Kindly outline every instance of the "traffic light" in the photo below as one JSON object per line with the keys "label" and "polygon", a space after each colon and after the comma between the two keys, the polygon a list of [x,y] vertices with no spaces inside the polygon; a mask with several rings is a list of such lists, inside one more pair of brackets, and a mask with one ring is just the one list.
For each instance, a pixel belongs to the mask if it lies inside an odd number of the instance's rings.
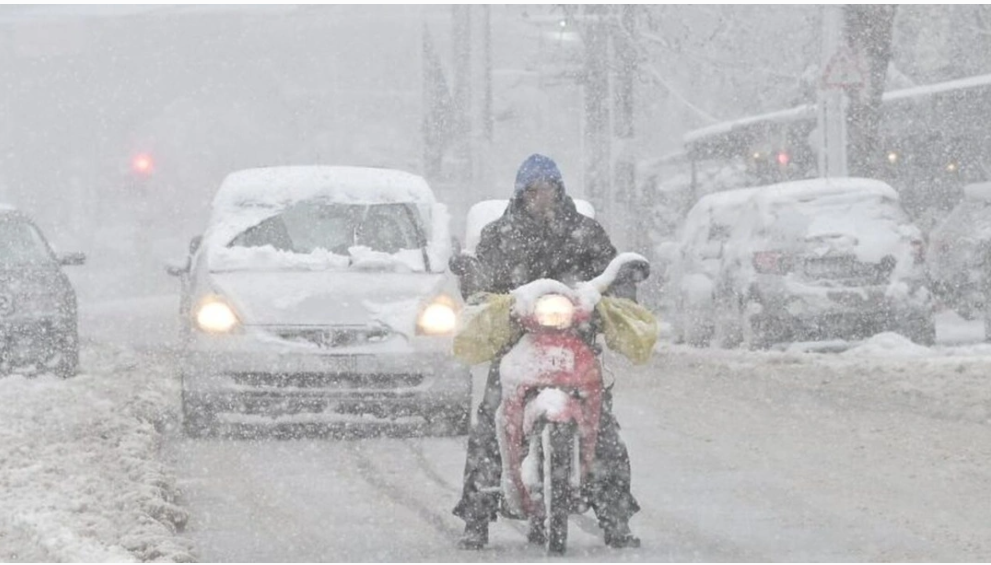
{"label": "traffic light", "polygon": [[131,161],[131,170],[134,174],[145,177],[149,176],[154,172],[155,166],[154,161],[150,154],[146,153],[141,153],[134,156]]}

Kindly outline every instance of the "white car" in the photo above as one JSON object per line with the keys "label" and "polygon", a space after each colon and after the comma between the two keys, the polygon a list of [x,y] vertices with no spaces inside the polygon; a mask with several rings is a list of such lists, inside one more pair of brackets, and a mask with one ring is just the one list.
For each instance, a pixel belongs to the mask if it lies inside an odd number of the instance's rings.
{"label": "white car", "polygon": [[987,265],[985,264],[991,243],[991,183],[981,183],[964,186],[964,198],[930,234],[926,260],[935,295],[945,304],[967,319],[973,319],[979,316],[986,306],[984,297]]}
{"label": "white car", "polygon": [[680,229],[677,241],[664,253],[668,265],[667,298],[671,306],[671,321],[675,341],[698,347],[709,345],[715,326],[715,285],[720,269],[724,245],[729,237],[732,227],[739,217],[740,211],[756,189],[736,189],[705,195],[690,209]]}
{"label": "white car", "polygon": [[425,180],[409,173],[383,169],[311,166],[257,169],[234,172],[225,179],[214,200],[208,227],[199,241],[194,240],[187,264],[171,267],[170,273],[184,277],[183,313],[187,327],[181,370],[185,429],[192,435],[213,433],[226,424],[343,424],[384,421],[426,425],[431,432],[466,433],[472,384],[469,369],[452,358],[451,343],[461,302],[455,278],[447,270],[450,248],[447,208],[437,203]]}
{"label": "white car", "polygon": [[751,347],[760,348],[784,342],[837,339],[858,340],[886,331],[895,331],[921,344],[930,345],[935,341],[935,323],[932,299],[925,274],[923,236],[901,207],[897,192],[884,182],[869,179],[839,178],[798,181],[763,187],[754,192],[743,209],[724,248],[719,280],[716,285],[717,336],[737,336]]}

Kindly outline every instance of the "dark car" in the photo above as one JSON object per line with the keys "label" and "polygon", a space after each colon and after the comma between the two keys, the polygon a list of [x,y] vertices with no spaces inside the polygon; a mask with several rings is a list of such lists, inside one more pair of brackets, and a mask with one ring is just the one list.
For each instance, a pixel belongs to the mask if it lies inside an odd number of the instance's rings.
{"label": "dark car", "polygon": [[0,374],[25,371],[32,372],[52,372],[61,377],[70,377],[77,373],[79,361],[76,294],[70,282],[61,269],[61,265],[82,265],[86,257],[81,253],[55,254],[38,227],[26,215],[11,208],[0,208]]}

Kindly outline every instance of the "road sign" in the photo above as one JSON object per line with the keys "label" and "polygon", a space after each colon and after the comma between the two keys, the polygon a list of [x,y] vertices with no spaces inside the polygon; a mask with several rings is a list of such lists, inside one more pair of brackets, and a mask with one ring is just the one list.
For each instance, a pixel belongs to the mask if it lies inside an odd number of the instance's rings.
{"label": "road sign", "polygon": [[839,47],[830,59],[824,69],[821,79],[823,89],[840,89],[859,88],[864,86],[866,74],[863,70],[860,59],[854,51],[848,47]]}

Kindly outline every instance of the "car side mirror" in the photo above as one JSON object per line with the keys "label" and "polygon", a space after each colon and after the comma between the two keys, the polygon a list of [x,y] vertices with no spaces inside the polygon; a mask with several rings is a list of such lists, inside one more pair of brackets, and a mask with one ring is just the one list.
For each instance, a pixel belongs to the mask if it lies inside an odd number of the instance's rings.
{"label": "car side mirror", "polygon": [[165,268],[168,275],[176,277],[180,277],[190,272],[190,262],[188,258],[183,261],[171,261],[166,263]]}
{"label": "car side mirror", "polygon": [[203,239],[202,235],[198,235],[191,238],[189,245],[189,255],[192,256],[197,252],[201,245]]}
{"label": "car side mirror", "polygon": [[77,266],[84,265],[86,261],[86,256],[84,253],[76,252],[72,252],[68,253],[61,253],[57,255],[58,264],[65,266]]}

